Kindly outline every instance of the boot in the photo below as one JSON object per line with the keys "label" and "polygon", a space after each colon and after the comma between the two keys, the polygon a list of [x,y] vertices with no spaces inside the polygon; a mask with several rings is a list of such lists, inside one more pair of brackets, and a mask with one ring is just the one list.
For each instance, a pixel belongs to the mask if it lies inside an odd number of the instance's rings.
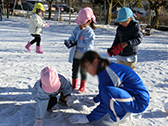
{"label": "boot", "polygon": [[80,88],[77,90],[83,93],[85,90],[85,85],[86,81],[81,81]]}
{"label": "boot", "polygon": [[25,47],[27,50],[31,52],[30,46],[31,46],[30,42],[28,41],[27,45]]}
{"label": "boot", "polygon": [[78,78],[76,79],[72,79],[72,89],[76,89],[77,88],[77,84]]}
{"label": "boot", "polygon": [[42,50],[41,52],[41,47],[40,46],[36,46],[36,52],[38,53],[42,53],[43,54]]}

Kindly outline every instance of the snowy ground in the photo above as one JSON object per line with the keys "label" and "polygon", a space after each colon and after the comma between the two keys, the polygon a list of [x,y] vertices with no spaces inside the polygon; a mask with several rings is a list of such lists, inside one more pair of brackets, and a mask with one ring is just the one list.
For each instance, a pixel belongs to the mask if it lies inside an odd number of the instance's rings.
{"label": "snowy ground", "polygon": [[[54,67],[61,74],[71,80],[71,65],[68,61],[69,50],[64,46],[63,41],[69,37],[76,24],[72,23],[70,27],[67,22],[48,21],[51,26],[43,32],[41,46],[45,54],[39,54],[35,53],[35,45],[31,46],[32,51],[31,53],[26,50],[25,46],[28,40],[30,41],[32,38],[28,31],[29,19],[16,17],[14,18],[10,17],[9,19],[3,19],[0,23],[0,126],[33,126],[35,119],[34,112],[36,102],[31,100],[31,88],[40,77],[40,72],[44,67],[49,66]],[[133,114],[133,120],[123,125],[126,126],[166,126],[168,123],[168,113],[165,112],[164,105],[168,100],[168,45],[168,32],[154,30],[152,36],[145,36],[139,47],[138,57],[137,72],[142,78],[150,93],[151,98],[149,106],[143,113],[137,114]],[[86,92],[83,94],[72,93],[76,103],[70,108],[59,104],[55,105],[53,113],[46,113],[46,116],[44,120],[44,126],[74,126],[69,121],[69,117],[74,114],[79,113],[87,114],[96,107],[83,101],[83,98],[88,97],[92,97],[96,95],[98,91],[97,84],[97,78],[89,75],[86,86]],[[109,46],[110,47],[115,35],[116,26],[107,26],[103,25],[102,28],[97,28],[96,31],[95,49],[101,56],[110,60],[116,63],[116,58],[111,58],[107,55],[106,50]],[[99,121],[84,125],[85,126],[104,126],[101,119]],[[79,81],[78,86],[79,88]]]}

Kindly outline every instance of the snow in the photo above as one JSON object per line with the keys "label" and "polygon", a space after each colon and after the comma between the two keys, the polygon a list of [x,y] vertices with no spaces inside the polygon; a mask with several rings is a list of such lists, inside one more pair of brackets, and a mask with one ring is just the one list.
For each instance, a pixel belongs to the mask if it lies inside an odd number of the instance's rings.
{"label": "snow", "polygon": [[[49,29],[45,29],[42,36],[41,47],[45,54],[39,54],[35,53],[35,45],[31,46],[32,52],[28,52],[25,48],[26,43],[34,38],[28,33],[29,19],[18,17],[11,17],[9,18],[4,18],[0,23],[0,126],[32,126],[36,120],[34,115],[36,102],[31,99],[31,88],[40,77],[40,72],[44,67],[49,66],[54,67],[61,74],[70,80],[72,72],[71,63],[68,62],[69,49],[64,46],[63,41],[69,38],[72,31],[77,25],[72,22],[70,27],[67,22],[61,22],[46,20],[50,25]],[[152,35],[150,36],[144,36],[143,42],[139,45],[137,72],[144,82],[150,93],[151,98],[149,106],[143,113],[133,114],[133,119],[122,125],[127,126],[166,126],[168,123],[168,113],[165,112],[164,106],[166,102],[168,102],[168,55],[168,31],[163,31],[153,30]],[[75,100],[74,105],[69,107],[58,104],[54,106],[53,114],[47,112],[44,120],[44,126],[75,126],[69,122],[69,117],[74,114],[88,114],[97,106],[86,102],[85,102],[84,98],[88,97],[90,98],[95,96],[98,92],[98,85],[97,76],[94,77],[88,74],[88,79],[86,85],[86,92],[82,94],[78,94],[74,92],[72,94]],[[116,30],[116,26],[98,25],[102,27],[96,29],[95,51],[97,51],[102,57],[107,58],[111,61],[116,62],[116,58],[107,56],[106,49],[111,46],[112,42],[114,39]],[[86,126],[104,126],[102,120],[83,125]],[[80,79],[79,78],[78,85],[79,86]]]}

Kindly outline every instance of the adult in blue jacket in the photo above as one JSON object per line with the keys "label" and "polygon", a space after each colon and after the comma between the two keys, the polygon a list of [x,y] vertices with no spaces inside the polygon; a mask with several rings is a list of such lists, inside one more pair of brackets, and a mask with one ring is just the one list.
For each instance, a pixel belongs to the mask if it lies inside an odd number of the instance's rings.
{"label": "adult in blue jacket", "polygon": [[[147,107],[149,103],[149,93],[147,89],[139,76],[130,68],[124,65],[115,63],[110,63],[109,60],[101,58],[98,53],[97,53],[93,51],[87,51],[82,58],[80,62],[82,68],[92,75],[98,75],[99,85],[98,84],[99,89],[99,93],[96,97],[92,98],[95,103],[101,103],[88,115],[74,115],[70,117],[70,121],[75,124],[82,124],[87,123],[98,120],[108,113],[110,113],[109,114],[111,118],[110,123],[121,123],[127,120],[131,113],[139,113],[144,111]],[[104,121],[105,124],[108,121]]]}

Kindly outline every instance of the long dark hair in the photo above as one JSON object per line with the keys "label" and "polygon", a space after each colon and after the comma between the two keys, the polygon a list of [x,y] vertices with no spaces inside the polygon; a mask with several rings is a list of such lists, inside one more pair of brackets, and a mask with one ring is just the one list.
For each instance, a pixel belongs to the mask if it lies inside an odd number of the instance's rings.
{"label": "long dark hair", "polygon": [[97,59],[99,63],[98,65],[100,66],[98,68],[96,74],[99,74],[106,66],[110,65],[110,61],[107,59],[105,59],[101,57],[100,56],[97,52],[93,51],[88,51],[85,53],[84,54],[80,61],[80,65],[83,70],[85,67],[85,63],[88,62],[93,63],[94,60]]}
{"label": "long dark hair", "polygon": [[96,28],[94,21],[91,19],[87,21],[87,23],[91,21],[90,26],[91,28],[95,30]]}

